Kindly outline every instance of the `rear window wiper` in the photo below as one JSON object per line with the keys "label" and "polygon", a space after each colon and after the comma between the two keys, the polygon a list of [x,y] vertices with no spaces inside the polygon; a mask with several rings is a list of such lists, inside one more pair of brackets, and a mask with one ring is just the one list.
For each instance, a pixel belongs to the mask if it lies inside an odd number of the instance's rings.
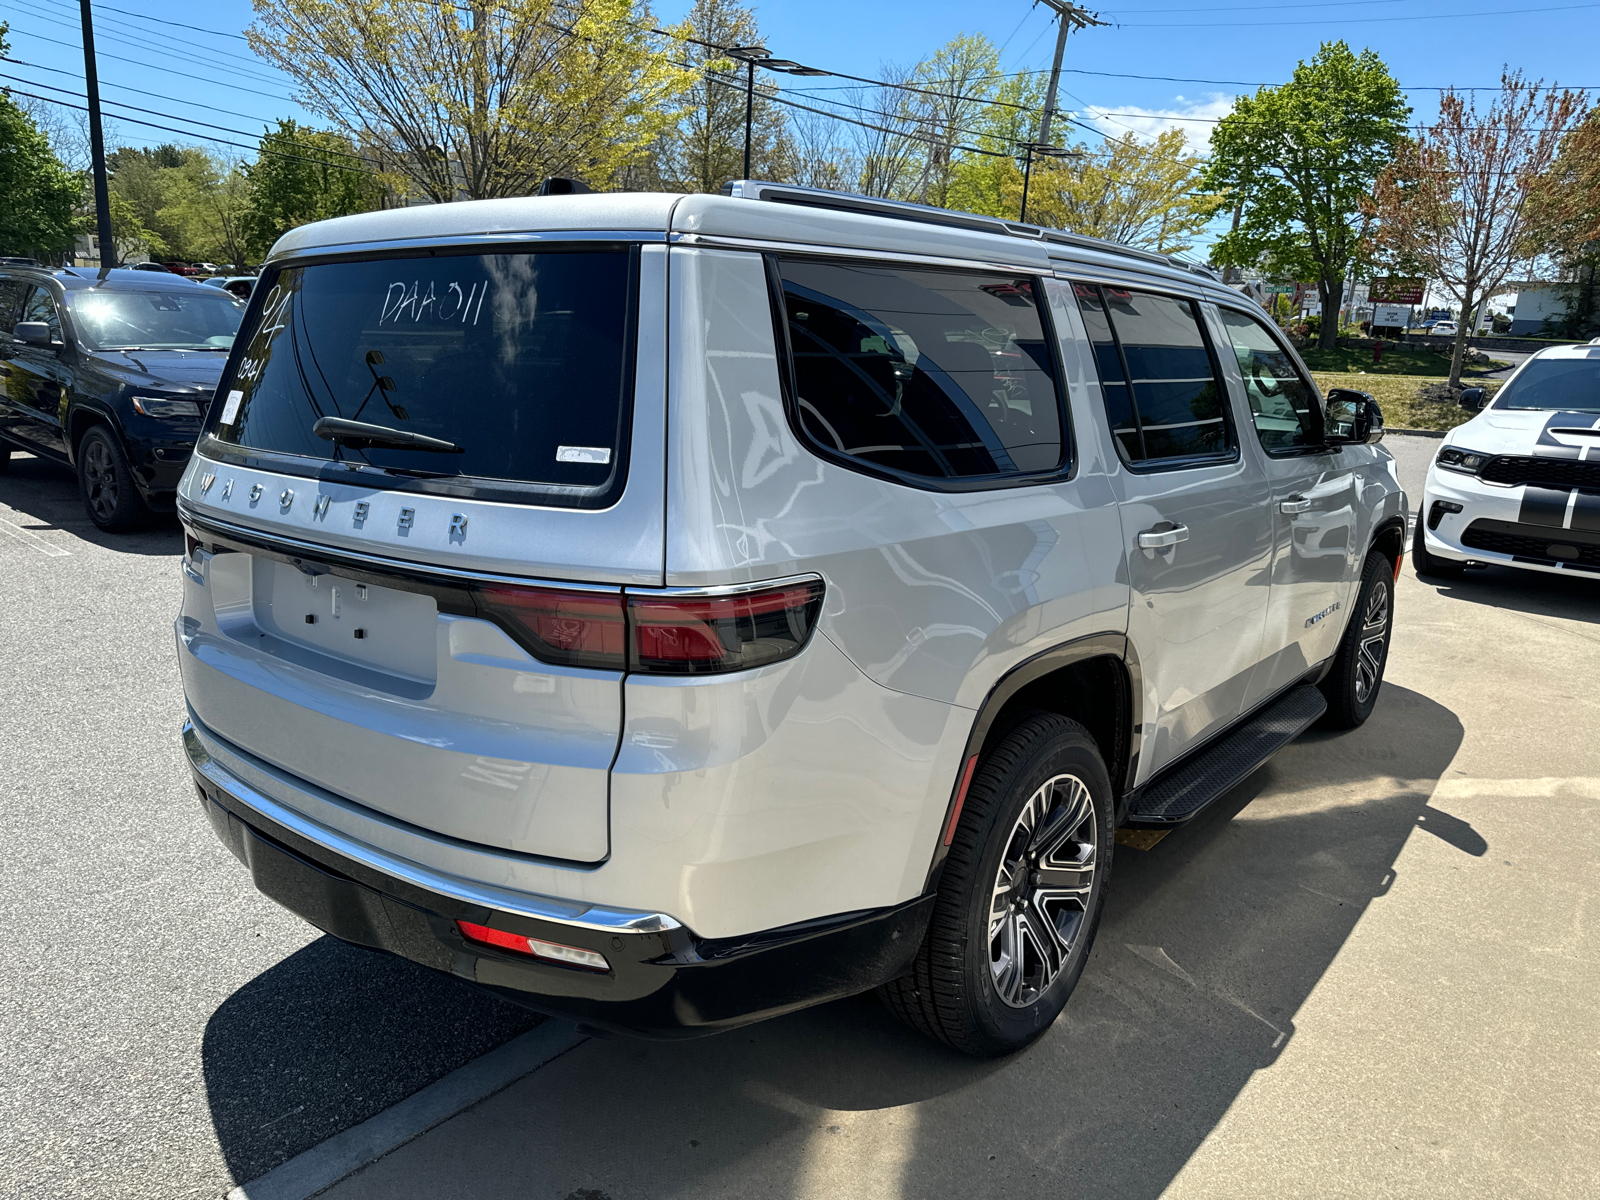
{"label": "rear window wiper", "polygon": [[312,431],[316,436],[356,450],[374,447],[409,449],[445,453],[465,453],[465,448],[449,441],[398,429],[340,418],[323,416],[313,424]]}

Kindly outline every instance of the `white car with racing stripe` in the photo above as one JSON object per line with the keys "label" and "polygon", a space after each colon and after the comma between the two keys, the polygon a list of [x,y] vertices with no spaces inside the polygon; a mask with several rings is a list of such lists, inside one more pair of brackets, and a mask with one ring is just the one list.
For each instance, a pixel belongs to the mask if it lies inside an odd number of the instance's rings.
{"label": "white car with racing stripe", "polygon": [[1412,545],[1417,571],[1437,577],[1457,576],[1470,565],[1499,564],[1537,571],[1600,576],[1600,338],[1588,344],[1549,347],[1528,358],[1490,403],[1483,388],[1466,388],[1459,402],[1479,414],[1447,435],[1428,472]]}

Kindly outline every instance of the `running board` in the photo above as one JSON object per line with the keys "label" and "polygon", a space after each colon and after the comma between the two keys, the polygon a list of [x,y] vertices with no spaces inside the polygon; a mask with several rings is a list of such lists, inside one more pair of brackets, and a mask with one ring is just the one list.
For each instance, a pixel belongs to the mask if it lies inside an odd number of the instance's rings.
{"label": "running board", "polygon": [[1189,820],[1250,775],[1326,712],[1326,701],[1318,687],[1304,683],[1292,689],[1215,742],[1138,789],[1132,798],[1127,823],[1133,825],[1172,826]]}

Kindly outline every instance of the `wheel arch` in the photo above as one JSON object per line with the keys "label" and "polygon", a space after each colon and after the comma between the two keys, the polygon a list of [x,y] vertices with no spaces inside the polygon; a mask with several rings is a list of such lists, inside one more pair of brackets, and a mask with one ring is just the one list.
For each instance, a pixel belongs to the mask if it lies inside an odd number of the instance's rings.
{"label": "wheel arch", "polygon": [[1396,514],[1382,520],[1375,528],[1369,542],[1369,553],[1374,551],[1385,555],[1397,575],[1406,547],[1406,521],[1403,516]]}
{"label": "wheel arch", "polygon": [[924,890],[935,889],[946,852],[945,838],[953,822],[970,761],[980,757],[1026,713],[1041,710],[1061,714],[1084,725],[1097,744],[1112,781],[1117,823],[1123,819],[1124,800],[1135,777],[1138,759],[1142,688],[1139,662],[1130,640],[1121,632],[1089,635],[1047,650],[1013,667],[993,685],[978,710],[959,761]]}
{"label": "wheel arch", "polygon": [[69,409],[66,444],[68,461],[76,467],[79,447],[90,429],[97,425],[107,425],[119,442],[124,442],[121,430],[111,414],[94,407],[78,404]]}

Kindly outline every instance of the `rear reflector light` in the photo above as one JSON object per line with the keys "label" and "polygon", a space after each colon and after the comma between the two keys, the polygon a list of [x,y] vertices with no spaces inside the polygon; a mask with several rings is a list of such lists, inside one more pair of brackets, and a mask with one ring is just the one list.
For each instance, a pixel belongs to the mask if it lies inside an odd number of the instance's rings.
{"label": "rear reflector light", "polygon": [[475,591],[479,613],[501,625],[540,661],[560,665],[653,674],[685,675],[739,671],[775,663],[798,653],[807,642],[820,612],[824,589],[821,580],[809,580],[720,595],[631,592],[626,594],[569,591],[557,588],[490,586]]}
{"label": "rear reflector light", "polygon": [[535,939],[458,919],[455,923],[462,936],[470,941],[549,961],[600,971],[610,972],[609,961],[601,953],[577,947]]}
{"label": "rear reflector light", "polygon": [[804,647],[817,620],[823,592],[822,581],[814,580],[723,596],[670,596],[629,593],[630,670],[659,674],[693,674],[736,671],[762,666],[790,657]]}

